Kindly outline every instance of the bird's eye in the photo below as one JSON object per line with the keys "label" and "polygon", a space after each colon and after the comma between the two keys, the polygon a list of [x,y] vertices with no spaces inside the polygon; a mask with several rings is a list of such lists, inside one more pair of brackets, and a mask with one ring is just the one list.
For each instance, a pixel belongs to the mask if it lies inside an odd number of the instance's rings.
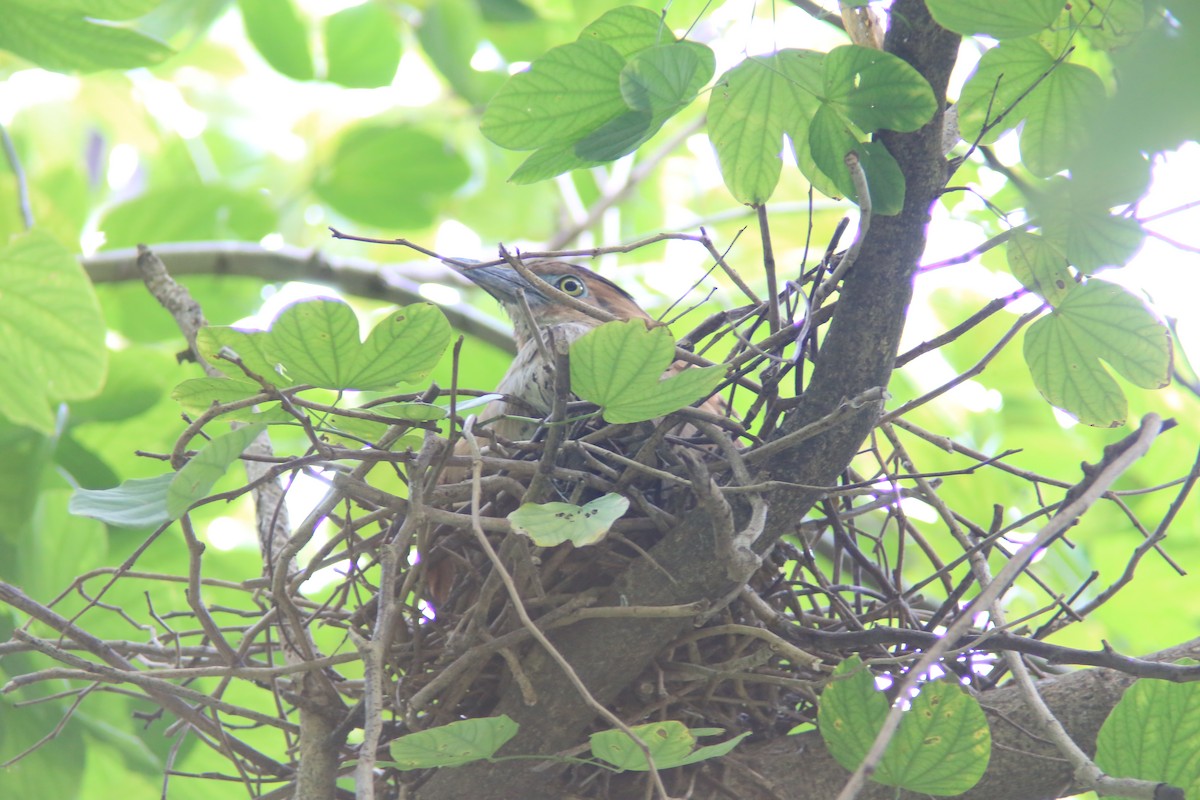
{"label": "bird's eye", "polygon": [[583,295],[585,291],[585,287],[582,281],[574,276],[565,276],[556,281],[556,288],[568,295],[574,297],[578,297]]}

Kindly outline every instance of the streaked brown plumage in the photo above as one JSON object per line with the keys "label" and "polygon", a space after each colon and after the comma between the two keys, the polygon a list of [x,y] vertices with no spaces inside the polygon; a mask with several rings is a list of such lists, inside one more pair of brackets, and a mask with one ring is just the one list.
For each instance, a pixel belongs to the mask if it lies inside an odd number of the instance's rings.
{"label": "streaked brown plumage", "polygon": [[[513,324],[517,355],[497,389],[499,393],[518,398],[540,413],[548,413],[553,399],[552,365],[548,364],[520,306],[522,291],[532,317],[548,342],[563,341],[568,344],[604,322],[544,293],[508,265],[456,269],[463,275],[487,291],[503,305]],[[656,324],[628,293],[610,281],[584,267],[557,261],[529,263],[529,270],[555,288],[620,320],[643,319],[649,324]],[[496,425],[497,434],[511,439],[526,438],[533,432],[529,426],[514,420],[503,420]],[[498,400],[482,415],[485,419],[506,413],[509,404]],[[529,412],[517,411],[527,417]]]}

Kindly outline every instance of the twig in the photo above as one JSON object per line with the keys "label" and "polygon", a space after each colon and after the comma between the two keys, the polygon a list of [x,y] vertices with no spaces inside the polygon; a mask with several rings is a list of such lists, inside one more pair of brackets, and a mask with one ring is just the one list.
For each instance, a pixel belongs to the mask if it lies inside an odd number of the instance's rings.
{"label": "twig", "polygon": [[524,627],[560,667],[581,698],[602,717],[629,737],[644,754],[652,779],[660,797],[666,800],[669,796],[656,767],[648,745],[618,717],[594,697],[570,664],[530,618],[515,583],[479,523],[481,501],[480,480],[482,476],[482,454],[469,424],[464,430],[464,436],[472,453],[472,480],[471,517],[476,523],[473,528],[478,542],[487,555],[510,597],[513,609]]}
{"label": "twig", "polygon": [[[1152,414],[1145,417],[1139,430],[1111,448],[1111,453],[1099,467],[1088,472],[1078,491],[1041,530],[1018,550],[994,578],[958,616],[948,627],[944,635],[909,670],[897,690],[898,696],[907,696],[921,677],[940,659],[954,641],[971,625],[978,610],[990,607],[1026,568],[1036,554],[1061,535],[1099,499],[1114,481],[1146,453],[1162,428],[1162,419]],[[840,792],[836,800],[853,800],[863,788],[867,775],[875,770],[898,728],[905,709],[899,704],[891,708],[867,755]]]}
{"label": "twig", "polygon": [[14,175],[18,197],[18,203],[24,228],[29,231],[35,224],[26,176],[14,144],[6,127],[0,123],[0,138],[7,161]]}

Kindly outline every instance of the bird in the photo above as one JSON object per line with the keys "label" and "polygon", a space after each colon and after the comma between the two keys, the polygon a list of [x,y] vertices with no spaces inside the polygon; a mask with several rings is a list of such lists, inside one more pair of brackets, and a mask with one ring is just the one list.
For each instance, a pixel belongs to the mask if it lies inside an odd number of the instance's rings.
{"label": "bird", "polygon": [[[561,261],[541,261],[527,264],[529,271],[560,292],[604,313],[594,317],[539,288],[508,264],[477,266],[450,266],[499,301],[512,322],[517,355],[496,391],[507,398],[515,398],[525,410],[516,412],[528,418],[530,409],[543,414],[550,412],[554,395],[553,364],[547,362],[546,354],[554,352],[547,342],[562,341],[568,345],[606,321],[604,317],[625,321],[642,319],[649,327],[660,324],[641,308],[630,294],[613,282],[585,267]],[[537,426],[520,420],[502,418],[494,425],[497,435],[510,439],[527,439]],[[509,411],[512,404],[505,398],[493,402],[485,411],[483,418],[501,417]]]}

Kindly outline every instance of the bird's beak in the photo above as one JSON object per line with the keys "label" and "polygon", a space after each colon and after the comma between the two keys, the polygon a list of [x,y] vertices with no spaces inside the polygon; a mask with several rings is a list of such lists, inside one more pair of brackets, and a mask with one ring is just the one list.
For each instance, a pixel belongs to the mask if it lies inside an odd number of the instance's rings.
{"label": "bird's beak", "polygon": [[482,288],[502,303],[517,301],[517,289],[523,289],[528,293],[531,287],[515,270],[503,265],[470,267],[447,264],[461,275]]}

